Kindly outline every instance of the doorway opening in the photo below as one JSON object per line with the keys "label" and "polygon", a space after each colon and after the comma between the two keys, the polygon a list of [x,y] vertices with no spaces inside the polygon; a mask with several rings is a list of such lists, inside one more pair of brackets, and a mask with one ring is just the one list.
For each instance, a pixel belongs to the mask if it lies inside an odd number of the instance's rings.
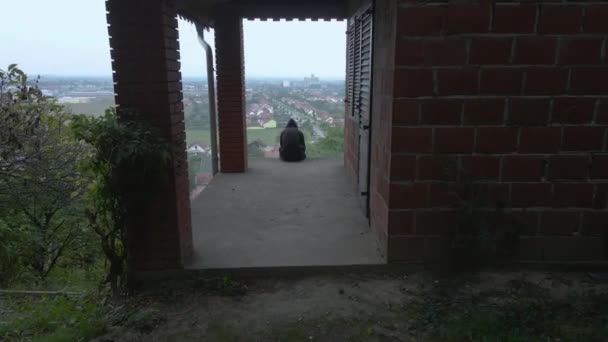
{"label": "doorway opening", "polygon": [[[191,203],[194,256],[189,268],[224,268],[379,264],[384,262],[369,228],[367,202],[361,198],[368,195],[359,184],[355,188],[349,173],[360,174],[359,166],[362,153],[356,151],[354,159],[346,153],[369,147],[369,135],[363,136],[356,127],[370,126],[361,122],[362,112],[369,109],[371,83],[371,37],[369,51],[347,54],[347,22],[275,22],[243,21],[244,58],[246,79],[244,90],[243,127],[230,126],[231,130],[242,129],[246,132],[247,170],[243,173],[219,173]],[[279,160],[280,134],[290,119],[294,119],[305,137],[307,159],[299,163],[286,163]],[[369,70],[367,81],[359,74],[356,81],[350,69]],[[336,38],[327,46],[320,44],[330,31],[331,26]],[[345,136],[345,128],[349,127],[356,137],[356,141]],[[360,62],[366,52],[370,60]],[[218,75],[218,89],[222,89],[221,79]],[[352,61],[344,57],[353,55]],[[346,170],[357,167],[354,172]]]}
{"label": "doorway opening", "polygon": [[344,21],[274,21],[244,20],[244,31],[246,90],[246,117],[248,149],[248,156],[250,163],[259,158],[278,159],[280,146],[279,137],[289,120],[294,119],[305,138],[307,158],[312,159],[342,158],[344,148],[345,46],[345,33],[346,25]]}

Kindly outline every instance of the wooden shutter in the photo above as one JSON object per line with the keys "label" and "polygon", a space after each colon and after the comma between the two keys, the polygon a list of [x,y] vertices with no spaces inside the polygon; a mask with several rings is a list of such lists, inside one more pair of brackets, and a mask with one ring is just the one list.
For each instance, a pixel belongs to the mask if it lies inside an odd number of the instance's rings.
{"label": "wooden shutter", "polygon": [[361,47],[361,41],[360,37],[361,33],[361,22],[359,16],[355,16],[354,20],[353,29],[353,45],[353,60],[352,64],[353,72],[353,81],[352,108],[351,115],[356,117],[359,104],[359,91],[360,87]]}
{"label": "wooden shutter", "polygon": [[373,14],[371,10],[367,10],[360,15],[360,41],[359,48],[360,52],[359,65],[359,79],[357,91],[358,98],[357,103],[359,140],[358,169],[358,187],[360,192],[362,205],[367,216],[369,216],[369,174],[370,170],[371,118],[372,84],[372,78],[373,24]]}
{"label": "wooden shutter", "polygon": [[355,53],[354,44],[355,39],[354,30],[354,20],[349,20],[348,26],[347,37],[347,53],[346,88],[346,96],[345,101],[347,105],[346,112],[349,115],[353,116],[353,96],[354,66],[354,57]]}

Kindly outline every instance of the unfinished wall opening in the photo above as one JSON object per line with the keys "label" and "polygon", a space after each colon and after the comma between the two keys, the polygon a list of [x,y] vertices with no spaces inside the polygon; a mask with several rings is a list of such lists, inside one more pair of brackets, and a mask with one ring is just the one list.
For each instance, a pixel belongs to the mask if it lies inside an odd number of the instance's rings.
{"label": "unfinished wall opening", "polygon": [[[354,107],[345,103],[347,86],[354,87],[353,81],[346,82],[347,58],[347,23],[343,21],[287,21],[265,22],[230,18],[216,25],[215,42],[220,172],[191,203],[194,256],[187,268],[223,268],[376,264],[383,262],[367,219],[367,206],[347,169],[353,166],[345,155],[344,142],[350,142],[344,135],[345,118],[352,120]],[[287,164],[279,159],[279,136],[290,118],[296,120],[306,139],[306,161]],[[194,143],[193,134],[188,134],[189,143]],[[371,58],[371,36],[368,54]]]}
{"label": "unfinished wall opening", "polygon": [[244,20],[244,32],[246,89],[246,120],[249,164],[260,158],[279,159],[279,136],[289,119],[294,119],[304,134],[307,148],[306,153],[308,159],[331,158],[342,158],[343,153],[345,70],[345,35],[346,25],[344,21],[281,21]]}
{"label": "unfinished wall opening", "polygon": [[213,178],[213,163],[214,155],[212,147],[212,125],[209,92],[207,61],[207,55],[204,45],[209,44],[212,52],[214,33],[212,28],[201,33],[194,24],[185,20],[179,19],[178,26],[180,41],[180,48],[182,79],[182,86],[184,118],[190,199],[196,199]]}

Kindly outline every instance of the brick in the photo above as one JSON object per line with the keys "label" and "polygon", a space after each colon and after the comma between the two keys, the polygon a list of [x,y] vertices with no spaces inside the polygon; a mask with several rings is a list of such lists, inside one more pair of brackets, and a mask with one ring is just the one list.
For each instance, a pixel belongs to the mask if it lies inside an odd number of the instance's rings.
{"label": "brick", "polygon": [[421,114],[420,116],[422,124],[435,124],[446,125],[461,124],[463,101],[455,99],[435,99],[433,100],[427,100],[421,103]]}
{"label": "brick", "polygon": [[490,208],[492,209],[503,208],[510,202],[509,197],[510,199],[509,184],[493,183],[478,183],[474,185],[475,192],[477,192],[478,196],[481,201],[478,205]]}
{"label": "brick", "polygon": [[517,129],[510,127],[479,127],[477,130],[477,141],[476,152],[481,153],[489,153],[493,154],[515,152],[517,145]]}
{"label": "brick", "polygon": [[558,63],[561,64],[574,65],[581,64],[579,65],[601,64],[601,58],[603,42],[603,38],[591,37],[573,37],[562,37],[558,57]]}
{"label": "brick", "polygon": [[593,116],[594,108],[596,100],[592,98],[576,97],[564,97],[562,98],[555,98],[554,101],[552,116],[551,121],[554,123],[576,124],[591,123]]}
{"label": "brick", "polygon": [[543,175],[544,163],[543,158],[535,156],[505,156],[503,158],[502,181],[540,181]]}
{"label": "brick", "polygon": [[590,172],[590,179],[608,179],[608,155],[593,155],[592,160]]}
{"label": "brick", "polygon": [[564,140],[562,148],[565,151],[601,151],[602,149],[604,138],[604,127],[564,127]]}
{"label": "brick", "polygon": [[440,235],[447,234],[451,232],[455,232],[459,223],[459,217],[457,212],[453,211],[434,210],[430,211],[420,211],[416,211],[416,235]]}
{"label": "brick", "polygon": [[514,63],[519,64],[554,64],[556,60],[556,53],[557,41],[555,37],[537,36],[532,36],[530,37],[517,37],[515,42]]}
{"label": "brick", "polygon": [[583,213],[583,218],[580,233],[585,236],[605,236],[608,232],[608,211],[602,211],[587,211]]}
{"label": "brick", "polygon": [[466,63],[467,55],[467,50],[466,41],[461,38],[447,38],[443,37],[438,39],[425,39],[423,45],[423,61],[424,65],[435,66],[463,65]]}
{"label": "brick", "polygon": [[391,158],[391,179],[395,181],[409,181],[415,179],[416,165],[416,157],[414,156],[393,155]]}
{"label": "brick", "polygon": [[470,153],[473,151],[474,135],[474,128],[452,127],[454,128],[435,128],[434,140],[434,152],[439,153]]}
{"label": "brick", "polygon": [[515,98],[511,98],[509,102],[509,111],[507,123],[513,125],[543,125],[548,124],[550,104],[549,99],[541,98],[528,98],[519,97]]}
{"label": "brick", "polygon": [[608,100],[604,99],[603,99],[599,101],[599,104],[596,119],[595,117],[595,122],[599,124],[608,124]]}
{"label": "brick", "polygon": [[514,255],[517,260],[528,261],[539,261],[543,259],[542,242],[544,238],[538,237],[520,237],[515,250]]}
{"label": "brick", "polygon": [[444,157],[430,156],[419,156],[417,162],[417,174],[416,178],[419,180],[456,180],[457,172],[448,158]]}
{"label": "brick", "polygon": [[558,183],[554,185],[554,207],[572,207],[591,208],[593,199],[593,185],[586,183],[568,183],[566,184]]}
{"label": "brick", "polygon": [[546,68],[528,68],[526,72],[526,79],[524,89],[524,94],[529,95],[552,94],[560,94],[565,93],[568,76],[568,69]]}
{"label": "brick", "polygon": [[442,33],[445,17],[445,7],[406,7],[404,8],[399,8],[397,29],[399,34],[408,35],[430,35]]}
{"label": "brick", "polygon": [[433,72],[429,69],[398,69],[395,71],[394,88],[394,95],[397,97],[407,97],[426,96],[433,95]]}
{"label": "brick", "polygon": [[557,153],[560,149],[562,133],[562,129],[559,127],[522,127],[519,140],[519,146],[518,151],[521,153]]}
{"label": "brick", "polygon": [[413,234],[414,230],[414,211],[396,211],[392,210],[389,211],[388,224],[388,232],[389,236],[398,235],[408,235]]}
{"label": "brick", "polygon": [[478,125],[491,125],[502,124],[504,120],[505,105],[506,103],[504,98],[478,98],[476,99],[467,99],[464,103],[463,124]]}
{"label": "brick", "polygon": [[396,65],[416,65],[437,66],[462,65],[466,63],[467,55],[467,42],[464,38],[440,37],[442,38],[414,39],[403,39],[397,41],[396,54]]}
{"label": "brick", "polygon": [[591,5],[586,7],[586,10],[584,22],[584,31],[591,33],[608,33],[608,5]]}
{"label": "brick", "polygon": [[409,184],[390,184],[390,198],[389,209],[400,209],[423,208],[428,207],[428,183],[411,183]]}
{"label": "brick", "polygon": [[511,186],[511,206],[515,208],[545,207],[552,207],[552,188],[550,183],[513,183]]}
{"label": "brick", "polygon": [[429,207],[442,208],[453,208],[460,203],[459,192],[451,187],[449,183],[429,183],[428,201]]}
{"label": "brick", "polygon": [[453,250],[452,245],[452,241],[449,237],[445,236],[434,236],[432,237],[426,237],[425,240],[426,244],[425,255],[425,263],[431,264],[429,263],[445,262],[449,263],[452,262]]}
{"label": "brick", "polygon": [[393,123],[399,125],[414,125],[418,124],[419,120],[419,101],[415,99],[393,99]]}
{"label": "brick", "polygon": [[587,178],[589,167],[588,157],[584,155],[554,155],[549,157],[548,178],[552,180],[560,179],[561,180],[582,180]]}
{"label": "brick", "polygon": [[522,88],[523,70],[518,68],[483,68],[480,72],[480,88],[479,90],[480,94],[491,95],[516,95],[521,94]]}
{"label": "brick", "polygon": [[608,208],[608,184],[602,183],[600,184],[595,184],[595,192],[594,199],[593,208],[596,209],[604,210]]}
{"label": "brick", "polygon": [[498,157],[490,156],[462,156],[461,160],[463,172],[474,179],[479,180],[498,180],[500,167],[500,162]]}
{"label": "brick", "polygon": [[424,58],[423,42],[425,41],[418,39],[402,39],[396,41],[395,58],[395,64],[404,66],[411,65],[424,65],[425,57]]}
{"label": "brick", "polygon": [[453,69],[441,69],[437,70],[437,94],[441,96],[448,95],[461,95],[478,94],[478,74],[479,70],[476,68],[455,68]]}
{"label": "brick", "polygon": [[389,236],[387,243],[387,262],[423,262],[425,255],[425,238],[417,236]]}
{"label": "brick", "polygon": [[558,34],[577,33],[582,30],[583,11],[581,6],[563,5],[542,5],[541,10],[538,28],[539,32],[545,34]]}
{"label": "brick", "polygon": [[605,255],[605,249],[604,242],[602,239],[594,237],[568,237],[557,236],[553,237],[543,237],[543,256],[545,261],[599,261],[604,259]]}
{"label": "brick", "polygon": [[490,7],[485,4],[480,4],[478,5],[456,5],[448,7],[447,12],[446,29],[447,33],[485,33],[489,31],[491,11]]}
{"label": "brick", "polygon": [[608,90],[608,68],[576,67],[578,68],[572,68],[570,78],[570,92],[574,94],[581,94],[585,95],[594,94],[605,94]]}
{"label": "brick", "polygon": [[546,211],[541,213],[540,220],[540,233],[546,235],[573,235],[573,233],[577,232],[580,224],[580,216],[579,212],[571,211]]}
{"label": "brick", "polygon": [[494,10],[493,31],[497,33],[532,33],[535,29],[537,6],[520,4],[514,6],[510,5],[496,4]]}
{"label": "brick", "polygon": [[515,221],[515,223],[519,225],[519,234],[526,236],[534,236],[538,234],[539,224],[539,213],[535,211],[529,211],[525,210],[521,211],[512,212],[512,215]]}
{"label": "brick", "polygon": [[393,127],[392,132],[392,151],[399,153],[427,153],[432,151],[432,129],[428,128],[407,128]]}
{"label": "brick", "polygon": [[511,38],[492,37],[490,38],[473,38],[471,42],[470,49],[469,64],[491,65],[496,64],[509,64],[511,55],[511,51],[513,39]]}

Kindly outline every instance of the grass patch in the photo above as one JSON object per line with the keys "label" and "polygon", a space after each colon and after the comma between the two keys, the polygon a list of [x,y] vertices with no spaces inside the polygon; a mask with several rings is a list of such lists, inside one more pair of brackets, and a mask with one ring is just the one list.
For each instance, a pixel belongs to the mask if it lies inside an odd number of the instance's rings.
{"label": "grass patch", "polygon": [[602,341],[608,333],[608,292],[572,296],[562,299],[552,298],[543,291],[532,291],[533,284],[513,291],[487,294],[480,294],[464,298],[458,295],[446,296],[431,296],[421,301],[409,304],[405,319],[410,322],[410,330],[428,335],[428,340],[437,341]]}
{"label": "grass patch", "polygon": [[9,306],[19,309],[17,314],[13,315],[11,320],[0,326],[0,340],[14,341],[21,340],[44,341],[86,341],[98,335],[104,331],[105,327],[103,316],[98,307],[97,299],[92,296],[75,297],[56,296],[52,297],[30,298],[25,299],[13,298],[7,299],[13,304]]}
{"label": "grass patch", "polygon": [[[281,132],[282,128],[270,128],[266,129],[247,129],[247,139],[249,143],[250,143],[259,139],[267,145],[273,145],[278,143],[278,138]],[[186,132],[186,140],[189,147],[192,144],[201,144],[210,145],[210,131],[205,129],[187,129]]]}

